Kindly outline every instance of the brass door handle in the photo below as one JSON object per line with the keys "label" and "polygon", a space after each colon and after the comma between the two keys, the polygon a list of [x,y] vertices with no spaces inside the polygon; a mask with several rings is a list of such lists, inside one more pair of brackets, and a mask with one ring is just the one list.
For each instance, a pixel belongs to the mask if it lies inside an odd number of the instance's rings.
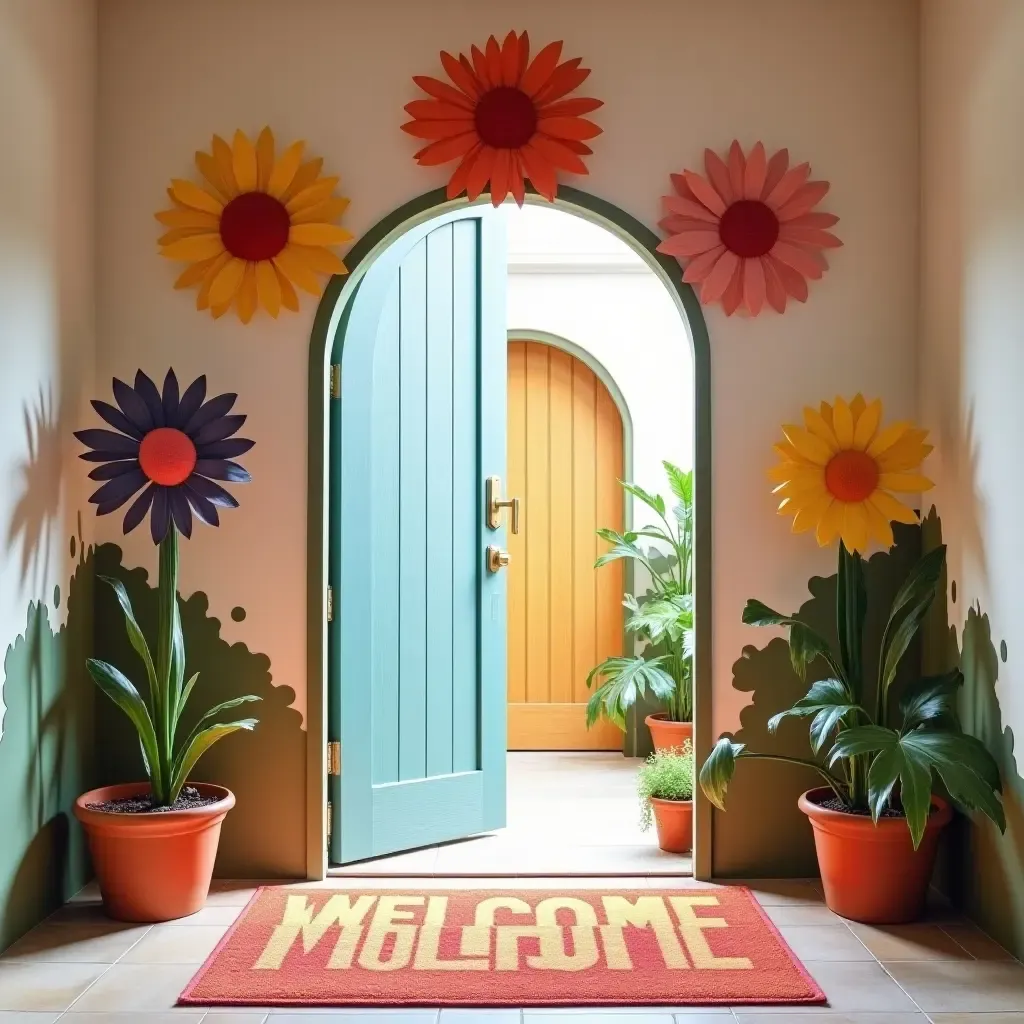
{"label": "brass door handle", "polygon": [[516,497],[502,500],[501,495],[501,482],[498,476],[489,476],[486,481],[487,523],[490,529],[495,530],[499,528],[501,523],[501,508],[507,508],[511,509],[511,521],[510,526],[512,534],[518,535],[520,531],[520,499]]}
{"label": "brass door handle", "polygon": [[496,573],[501,569],[508,566],[510,561],[510,557],[508,552],[499,548],[494,545],[487,546],[487,568],[490,573]]}

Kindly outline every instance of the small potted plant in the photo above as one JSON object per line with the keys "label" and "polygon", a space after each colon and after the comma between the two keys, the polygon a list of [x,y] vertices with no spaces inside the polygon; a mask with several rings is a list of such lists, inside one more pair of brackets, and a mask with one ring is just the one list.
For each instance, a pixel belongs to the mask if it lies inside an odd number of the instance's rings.
{"label": "small potted plant", "polygon": [[235,436],[246,416],[228,414],[238,396],[226,393],[206,401],[206,377],[200,377],[181,395],[173,370],[167,373],[161,394],[152,380],[139,370],[134,388],[116,379],[112,385],[117,406],[94,400],[94,409],[115,430],[87,429],[75,434],[90,450],[79,457],[98,464],[89,477],[104,482],[90,498],[100,516],[111,513],[138,494],[125,515],[123,527],[126,534],[149,516],[152,540],[159,546],[158,621],[155,657],[137,622],[127,592],[119,580],[101,577],[113,590],[123,612],[128,636],[146,672],[146,697],[117,667],[95,659],[87,660],[88,671],[101,690],[129,717],[137,732],[148,781],[103,787],[80,795],[73,810],[85,829],[106,912],[118,920],[145,922],[171,920],[197,912],[207,899],[223,819],[234,804],[234,794],[220,786],[188,782],[189,773],[203,753],[224,736],[256,726],[255,718],[216,722],[222,713],[259,697],[243,695],[208,709],[188,735],[178,726],[198,680],[198,672],[186,679],[184,641],[177,602],[178,536],[191,537],[194,515],[208,525],[219,526],[218,507],[237,507],[238,503],[217,481],[248,482],[250,474],[232,459],[251,449],[253,442]]}
{"label": "small potted plant", "polygon": [[663,851],[671,853],[686,853],[692,849],[693,822],[694,760],[691,740],[687,739],[681,747],[654,751],[640,769],[638,776],[638,793],[641,804],[641,827],[645,832],[649,829],[653,818],[656,824],[659,846]]}
{"label": "small potted plant", "polygon": [[[629,612],[625,629],[647,645],[641,655],[609,657],[588,674],[587,688],[599,683],[588,701],[586,712],[588,728],[603,716],[625,731],[627,712],[647,690],[665,703],[666,710],[646,716],[655,749],[672,749],[692,738],[694,625],[693,618],[693,474],[667,462],[663,463],[676,502],[670,513],[662,495],[653,495],[635,484],[623,483],[623,488],[654,511],[663,525],[651,525],[622,534],[610,529],[600,529],[597,534],[612,547],[595,561],[597,568],[621,559],[631,559],[648,571],[652,592],[642,600],[628,593],[623,603]],[[658,542],[659,547],[640,548],[640,537]]]}
{"label": "small potted plant", "polygon": [[961,671],[897,683],[897,672],[935,595],[944,567],[945,547],[928,552],[911,571],[894,598],[873,669],[864,654],[864,626],[868,603],[861,555],[873,538],[889,549],[893,543],[891,520],[914,524],[918,517],[889,492],[919,492],[933,485],[917,471],[928,451],[926,432],[901,422],[881,429],[882,405],[859,397],[805,410],[805,427],[785,425],[785,441],[775,446],[783,460],[772,472],[782,514],[794,514],[794,531],[814,530],[822,547],[839,540],[836,646],[795,615],[782,615],[758,601],[749,600],[742,616],[745,624],[786,628],[793,667],[802,679],[813,664],[823,674],[800,700],[768,721],[772,731],[788,716],[810,718],[811,759],[761,754],[723,735],[700,771],[700,784],[711,802],[723,810],[727,787],[740,760],[764,758],[805,764],[826,783],[800,796],[799,807],[810,818],[827,905],[839,915],[866,923],[899,923],[915,919],[923,910],[940,832],[952,816],[948,802],[932,790],[936,775],[954,801],[985,814],[1005,830],[999,769],[982,742],[962,730],[956,708]]}

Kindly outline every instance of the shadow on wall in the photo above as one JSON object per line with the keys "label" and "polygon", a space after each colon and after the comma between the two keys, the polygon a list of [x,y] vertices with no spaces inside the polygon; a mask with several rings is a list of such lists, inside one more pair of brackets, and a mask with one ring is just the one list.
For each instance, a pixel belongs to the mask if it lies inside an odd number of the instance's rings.
{"label": "shadow on wall", "polygon": [[[201,759],[191,778],[227,786],[235,793],[237,804],[224,823],[216,870],[219,877],[248,878],[297,878],[305,876],[305,791],[306,737],[299,712],[291,707],[295,694],[291,687],[273,686],[269,659],[240,643],[230,644],[220,636],[221,621],[209,615],[208,597],[199,591],[179,604],[186,649],[186,677],[197,671],[200,675],[181,725],[187,733],[205,709],[236,696],[255,693],[262,701],[251,712],[260,722],[252,733],[236,733],[220,741]],[[137,737],[126,717],[108,699],[97,703],[97,759],[101,784],[140,780],[144,775]],[[127,639],[122,613],[110,588],[98,583],[96,595],[96,657],[114,664],[144,689],[144,667]],[[121,549],[106,543],[96,550],[96,574],[116,577],[124,583],[143,631],[150,639],[156,635],[157,589],[149,584],[147,570],[123,568]]]}
{"label": "shadow on wall", "polygon": [[[968,608],[958,643],[956,627],[949,624],[950,608],[944,601],[935,605],[925,625],[925,665],[927,672],[941,671],[959,663],[965,679],[960,705],[963,727],[985,744],[999,765],[1003,781],[1003,803],[1007,824],[1004,835],[984,816],[959,815],[955,818],[942,867],[940,885],[954,901],[1019,958],[1024,954],[1024,784],[1014,751],[1014,732],[1004,725],[996,689],[1000,663],[1006,663],[1009,655],[1005,640],[996,647],[989,618],[977,605]],[[941,523],[933,507],[923,526],[925,548],[931,549],[942,542]],[[940,593],[951,594],[957,608],[955,580]]]}
{"label": "shadow on wall", "polygon": [[33,590],[50,580],[50,529],[61,516],[62,452],[66,437],[67,411],[63,406],[57,411],[52,395],[40,390],[37,400],[31,407],[26,405],[23,412],[28,457],[19,468],[21,479],[21,494],[15,506],[9,526],[7,540],[8,550],[20,545],[21,553],[20,566],[21,582],[29,584]]}
{"label": "shadow on wall", "polygon": [[[67,622],[55,634],[51,629],[47,608],[43,602],[30,603],[26,630],[8,649],[4,663],[3,695],[6,706],[0,743],[0,868],[0,948],[5,947],[85,885],[90,873],[84,837],[70,810],[76,796],[91,786],[93,778],[94,687],[84,668],[91,644],[93,553],[83,558],[79,542],[71,539],[72,556],[78,551],[81,558],[69,585]],[[52,602],[59,608],[61,593],[55,588]]]}
{"label": "shadow on wall", "polygon": [[[726,797],[727,812],[714,811],[713,842],[713,875],[724,878],[793,877],[817,876],[818,870],[810,825],[796,804],[800,793],[820,784],[820,777],[810,769],[782,763],[753,766],[750,762],[739,765]],[[785,719],[776,733],[768,733],[767,720],[803,696],[813,680],[825,677],[819,664],[810,667],[807,680],[802,682],[792,668],[787,641],[776,637],[763,648],[747,646],[733,667],[733,688],[752,695],[752,701],[740,714],[740,728],[732,738],[758,751],[806,758],[811,756],[807,720]],[[921,528],[894,524],[896,544],[890,552],[877,552],[864,563],[868,608],[865,630],[865,662],[870,684],[875,673],[882,632],[896,591],[921,553]],[[835,644],[837,576],[809,580],[811,599],[802,605],[797,614]],[[898,683],[906,676],[906,666],[916,666],[921,653],[915,644],[908,652]],[[750,594],[771,604],[770,595]]]}

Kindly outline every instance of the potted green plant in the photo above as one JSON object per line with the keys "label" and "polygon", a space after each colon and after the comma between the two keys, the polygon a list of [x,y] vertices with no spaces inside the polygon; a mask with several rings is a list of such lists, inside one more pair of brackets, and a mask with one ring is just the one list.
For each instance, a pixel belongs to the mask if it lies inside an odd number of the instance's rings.
{"label": "potted green plant", "polygon": [[217,481],[248,482],[250,474],[232,459],[252,448],[253,442],[235,436],[246,416],[228,415],[237,396],[229,393],[206,400],[206,377],[200,377],[181,395],[173,370],[167,373],[161,394],[152,380],[139,370],[134,388],[114,378],[113,389],[117,406],[94,400],[95,411],[115,430],[86,429],[74,435],[90,449],[79,457],[98,464],[89,477],[105,481],[90,498],[100,516],[113,512],[135,497],[123,520],[126,534],[149,516],[152,540],[159,546],[158,621],[155,657],[136,619],[126,590],[119,580],[101,577],[113,590],[123,612],[128,637],[146,672],[146,697],[121,670],[103,661],[88,659],[88,671],[101,690],[127,715],[137,732],[147,781],[103,787],[80,795],[73,809],[85,829],[106,912],[119,920],[150,922],[179,918],[199,911],[207,897],[223,819],[234,804],[234,794],[220,786],[188,782],[189,774],[204,752],[226,735],[256,726],[255,718],[216,722],[220,714],[259,697],[243,695],[208,709],[189,734],[178,727],[198,681],[198,672],[185,679],[186,654],[178,606],[178,536],[191,537],[193,514],[208,525],[219,526],[218,507],[237,507],[238,503]]}
{"label": "potted green plant", "polygon": [[918,517],[890,492],[919,492],[933,485],[916,471],[927,452],[926,433],[902,422],[881,429],[881,402],[867,403],[859,396],[805,411],[805,426],[784,426],[785,441],[776,446],[784,461],[773,470],[783,514],[793,514],[795,531],[814,529],[821,545],[839,542],[836,645],[831,643],[796,614],[782,615],[758,601],[748,601],[742,618],[745,624],[786,628],[793,669],[804,679],[812,666],[823,674],[800,700],[768,721],[772,731],[787,717],[809,717],[812,759],[759,753],[723,735],[699,772],[702,790],[721,809],[738,761],[763,758],[804,764],[826,783],[801,795],[798,806],[810,818],[827,905],[839,915],[867,923],[897,923],[915,919],[923,910],[940,832],[952,817],[948,801],[933,792],[936,775],[953,801],[983,813],[1005,829],[998,767],[982,743],[962,730],[956,708],[961,671],[897,683],[897,673],[935,595],[944,567],[945,547],[928,552],[911,571],[894,597],[875,664],[869,666],[863,644],[867,602],[862,555],[872,539],[892,547],[891,520],[914,523]]}
{"label": "potted green plant", "polygon": [[638,793],[641,804],[641,827],[645,832],[649,829],[653,818],[656,824],[659,846],[662,850],[672,853],[686,853],[692,848],[693,822],[694,763],[692,743],[688,738],[681,747],[654,751],[638,771]]}
{"label": "potted green plant", "polygon": [[[602,528],[597,534],[612,546],[595,561],[596,569],[620,559],[631,559],[648,572],[651,590],[643,599],[626,593],[623,604],[629,612],[625,628],[646,646],[639,655],[608,657],[588,674],[587,688],[595,687],[586,707],[588,728],[603,716],[624,730],[629,709],[648,691],[665,704],[665,711],[646,716],[656,750],[676,747],[692,736],[694,619],[693,604],[693,474],[665,461],[663,465],[676,502],[670,511],[664,498],[631,483],[621,483],[624,489],[655,512],[661,523],[622,533]],[[641,547],[640,538],[656,541],[658,546]]]}

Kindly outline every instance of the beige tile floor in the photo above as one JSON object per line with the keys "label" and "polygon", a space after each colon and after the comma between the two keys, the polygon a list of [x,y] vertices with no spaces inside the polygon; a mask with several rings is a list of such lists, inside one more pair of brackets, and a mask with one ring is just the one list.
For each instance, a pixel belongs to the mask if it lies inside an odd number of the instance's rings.
{"label": "beige tile floor", "polygon": [[[591,1020],[598,1024],[762,1024],[794,1018],[816,1024],[1024,1024],[1024,967],[972,925],[937,907],[922,924],[893,928],[872,928],[850,924],[828,912],[815,881],[770,881],[749,883],[772,920],[828,996],[829,1007],[773,1007],[460,1010],[217,1010],[175,1009],[173,1001],[254,892],[252,883],[217,882],[206,909],[184,921],[148,927],[121,926],[103,918],[94,887],[86,890],[0,957],[0,1024],[224,1024],[295,1024],[308,1019],[324,1024],[579,1024]],[[481,879],[379,877],[350,882],[328,881],[334,887],[482,887]],[[645,886],[656,888],[696,885],[689,877],[615,879],[573,878],[574,887]],[[564,884],[564,879],[493,879],[493,885],[525,888]]]}
{"label": "beige tile floor", "polygon": [[636,790],[636,773],[641,761],[615,752],[512,752],[508,753],[507,828],[479,837],[331,869],[333,874],[354,876],[384,874],[407,876],[544,875],[679,875],[691,872],[690,857],[664,853],[658,848],[654,831],[642,832]]}

